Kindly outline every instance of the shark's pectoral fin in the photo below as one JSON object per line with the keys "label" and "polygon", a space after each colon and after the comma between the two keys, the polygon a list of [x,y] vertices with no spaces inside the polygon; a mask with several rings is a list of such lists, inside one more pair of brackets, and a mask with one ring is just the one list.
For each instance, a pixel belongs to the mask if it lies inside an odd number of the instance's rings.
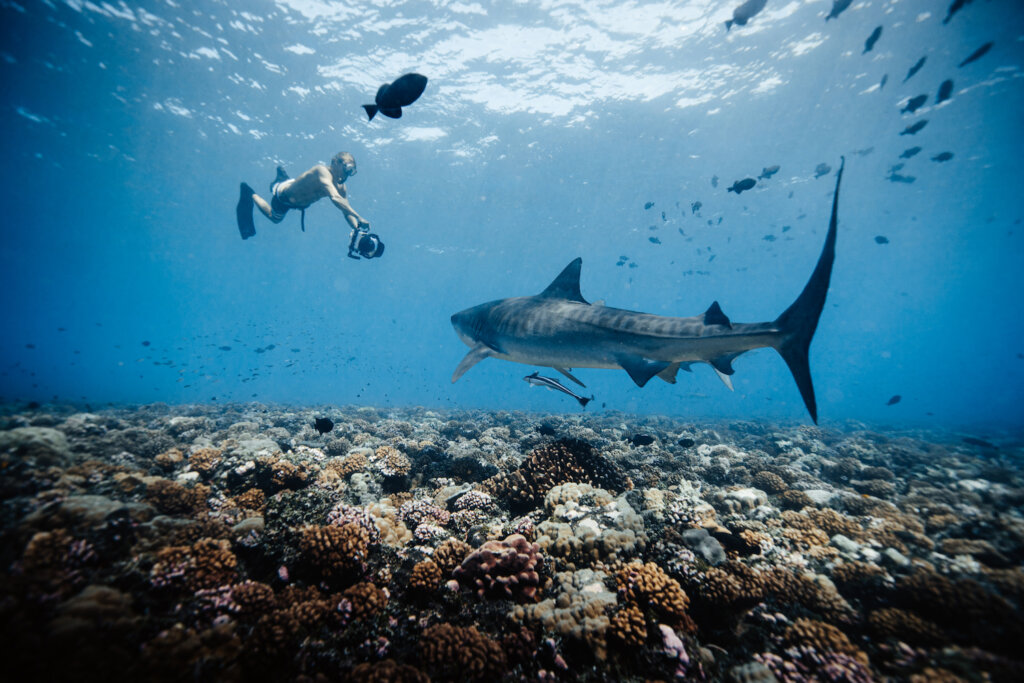
{"label": "shark's pectoral fin", "polygon": [[675,384],[677,380],[676,377],[677,373],[682,364],[678,363],[672,363],[667,367],[656,375],[657,377],[670,384]]}
{"label": "shark's pectoral fin", "polygon": [[557,367],[553,368],[570,380],[580,386],[585,388],[586,385],[571,374],[568,368]]}
{"label": "shark's pectoral fin", "polygon": [[732,330],[732,323],[722,310],[718,302],[714,301],[705,312],[703,321],[704,325],[722,325]]}
{"label": "shark's pectoral fin", "polygon": [[663,371],[672,364],[664,361],[655,361],[644,358],[640,356],[629,356],[623,355],[616,357],[616,360],[622,368],[626,370],[629,375],[638,386],[643,387],[653,377]]}
{"label": "shark's pectoral fin", "polygon": [[480,361],[495,354],[491,348],[483,344],[476,344],[466,355],[459,364],[455,370],[452,377],[452,384],[456,381],[472,367]]}

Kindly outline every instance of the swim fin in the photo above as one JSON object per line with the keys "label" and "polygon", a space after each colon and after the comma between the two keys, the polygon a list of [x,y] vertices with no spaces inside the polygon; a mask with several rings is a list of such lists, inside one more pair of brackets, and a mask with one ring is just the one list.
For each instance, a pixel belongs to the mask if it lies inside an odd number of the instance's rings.
{"label": "swim fin", "polygon": [[248,184],[243,182],[240,186],[240,195],[236,210],[236,214],[238,226],[242,239],[244,240],[255,235],[256,231],[254,226],[253,213],[254,202],[253,199],[254,192]]}

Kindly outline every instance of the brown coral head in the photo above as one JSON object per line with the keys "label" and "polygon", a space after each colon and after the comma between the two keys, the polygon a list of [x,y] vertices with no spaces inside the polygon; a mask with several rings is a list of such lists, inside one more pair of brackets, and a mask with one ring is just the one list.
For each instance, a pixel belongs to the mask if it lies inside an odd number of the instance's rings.
{"label": "brown coral head", "polygon": [[461,565],[454,570],[453,575],[462,585],[476,590],[481,597],[510,598],[525,601],[535,600],[540,581],[538,570],[543,567],[543,557],[540,553],[540,545],[532,543],[519,534],[514,534],[501,541],[488,541],[464,559]]}

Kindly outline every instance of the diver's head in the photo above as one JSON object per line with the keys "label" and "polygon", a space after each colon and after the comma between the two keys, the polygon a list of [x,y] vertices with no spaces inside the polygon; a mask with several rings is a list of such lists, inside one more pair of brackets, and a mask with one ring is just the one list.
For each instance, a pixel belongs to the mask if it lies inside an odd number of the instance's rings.
{"label": "diver's head", "polygon": [[374,233],[366,233],[359,238],[356,249],[363,258],[368,259],[380,257],[383,253],[385,247],[379,236]]}
{"label": "diver's head", "polygon": [[332,173],[340,182],[344,182],[349,177],[356,175],[357,171],[355,159],[349,152],[339,152],[331,159],[331,169]]}

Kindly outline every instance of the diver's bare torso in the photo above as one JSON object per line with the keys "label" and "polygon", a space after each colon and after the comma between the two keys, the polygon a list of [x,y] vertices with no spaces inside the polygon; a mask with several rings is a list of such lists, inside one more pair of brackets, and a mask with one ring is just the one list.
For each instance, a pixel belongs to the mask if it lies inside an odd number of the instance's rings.
{"label": "diver's bare torso", "polygon": [[328,167],[324,165],[317,165],[296,178],[283,181],[276,189],[277,196],[288,204],[295,207],[307,207],[324,197],[332,197],[336,194],[343,198],[347,198],[347,193],[344,183],[336,181]]}

